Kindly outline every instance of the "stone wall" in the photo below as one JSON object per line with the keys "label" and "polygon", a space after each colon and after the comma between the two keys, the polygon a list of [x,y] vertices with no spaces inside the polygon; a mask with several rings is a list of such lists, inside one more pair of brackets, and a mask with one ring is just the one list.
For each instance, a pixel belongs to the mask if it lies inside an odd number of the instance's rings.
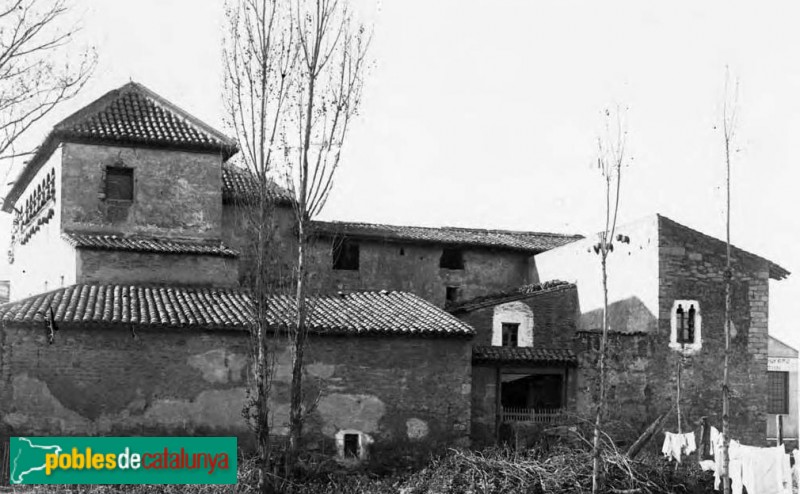
{"label": "stone wall", "polygon": [[150,283],[180,285],[229,287],[238,285],[238,262],[236,258],[218,256],[178,254],[161,254],[146,252],[113,251],[78,249],[77,276],[77,283],[95,283],[112,284],[117,283],[146,284]]}
{"label": "stone wall", "polygon": [[[689,422],[707,414],[713,423],[721,424],[721,407],[722,357],[724,353],[724,291],[725,243],[699,233],[663,217],[659,217],[659,239],[660,303],[659,336],[666,337],[670,329],[670,313],[674,299],[698,300],[701,306],[703,347],[699,354],[687,359],[685,403],[689,404],[686,411]],[[730,372],[733,398],[731,402],[732,437],[751,444],[762,444],[766,437],[766,403],[769,279],[769,264],[765,260],[737,250],[733,254],[732,343],[733,352]]]}
{"label": "stone wall", "polygon": [[[242,415],[248,383],[248,336],[243,332],[199,332],[193,329],[155,331],[116,326],[62,327],[55,335],[55,342],[49,346],[43,328],[5,325],[0,332],[0,414],[4,434],[31,435],[152,435],[236,434],[247,444],[252,439]],[[404,442],[416,444],[464,444],[470,427],[470,340],[461,338],[339,337],[312,337],[306,350],[306,398],[315,408],[306,425],[311,448],[327,453],[334,453],[334,436],[338,430],[357,430],[371,436],[377,449]],[[291,354],[284,337],[275,341],[277,363],[272,402],[274,433],[285,435],[287,428]]]}
{"label": "stone wall", "polygon": [[[699,351],[685,356],[681,364],[681,408],[684,431],[694,430],[699,419],[706,415],[712,425],[721,428],[721,396],[724,350],[724,295],[725,243],[659,216],[659,317],[656,331],[651,331],[646,324],[638,334],[628,331],[611,335],[608,348],[609,362],[608,386],[609,420],[615,424],[614,432],[622,439],[635,437],[657,416],[675,403],[680,350],[670,348],[671,312],[675,300],[694,300],[699,303],[702,320],[702,346]],[[732,318],[734,326],[730,364],[732,437],[747,444],[759,445],[764,443],[766,435],[767,317],[769,271],[767,261],[734,249],[733,269]],[[584,332],[575,342],[580,361],[578,409],[589,410],[593,408],[597,382],[596,361],[600,337],[597,332]],[[677,421],[674,413],[665,430],[677,431]]]}
{"label": "stone wall", "polygon": [[360,250],[359,271],[336,270],[332,269],[332,247],[334,239],[318,238],[313,243],[309,257],[311,275],[309,281],[311,288],[320,292],[363,290],[399,290],[411,292],[440,307],[446,304],[446,287],[453,286],[458,288],[458,299],[467,299],[535,281],[528,278],[528,254],[507,251],[473,248],[464,248],[464,270],[443,269],[439,267],[443,246],[359,240]]}
{"label": "stone wall", "polygon": [[[322,237],[310,240],[307,257],[308,267],[308,288],[314,293],[334,293],[338,291],[397,290],[411,292],[440,307],[445,306],[447,286],[458,287],[458,299],[466,299],[538,281],[530,266],[533,262],[526,253],[496,249],[464,248],[464,270],[441,269],[439,265],[442,249],[441,245],[408,243],[355,239],[359,244],[359,270],[333,270],[333,243],[342,240]],[[273,284],[285,287],[291,280],[296,259],[296,234],[293,210],[286,207],[277,207],[272,213],[270,224],[271,237],[268,257]],[[254,258],[252,241],[248,239],[248,217],[246,209],[227,203],[223,208],[222,236],[225,242],[240,252],[240,281],[246,285],[246,275],[252,268]]]}
{"label": "stone wall", "polygon": [[[69,143],[64,143],[62,156],[63,176],[62,230],[118,233],[191,238],[219,238],[221,218],[221,159],[220,155],[169,150]],[[118,164],[134,169],[134,200],[130,202],[109,201],[104,198],[105,185],[104,176],[106,167]]]}

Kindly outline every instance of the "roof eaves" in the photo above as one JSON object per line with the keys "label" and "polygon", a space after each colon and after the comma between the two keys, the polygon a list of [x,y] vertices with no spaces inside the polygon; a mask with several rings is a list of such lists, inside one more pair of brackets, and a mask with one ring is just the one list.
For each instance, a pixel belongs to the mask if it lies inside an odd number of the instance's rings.
{"label": "roof eaves", "polygon": [[554,286],[535,291],[525,292],[501,292],[494,295],[491,294],[477,297],[450,305],[445,307],[445,310],[453,314],[467,313],[472,311],[513,301],[519,301],[568,290],[576,288],[576,284],[564,282]]}

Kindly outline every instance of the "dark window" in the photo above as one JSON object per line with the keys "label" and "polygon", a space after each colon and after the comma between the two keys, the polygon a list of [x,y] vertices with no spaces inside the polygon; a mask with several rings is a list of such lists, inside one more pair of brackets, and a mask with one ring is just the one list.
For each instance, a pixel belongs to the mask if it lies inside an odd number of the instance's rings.
{"label": "dark window", "polygon": [[502,323],[502,347],[518,347],[518,337],[519,323]]}
{"label": "dark window", "polygon": [[344,458],[359,458],[359,434],[344,434]]}
{"label": "dark window", "polygon": [[347,240],[343,240],[341,241],[334,241],[332,254],[333,256],[333,270],[359,270],[359,243]]}
{"label": "dark window", "polygon": [[401,247],[399,253],[399,255],[404,256],[405,254],[404,248]]}
{"label": "dark window", "polygon": [[789,372],[773,371],[768,371],[768,413],[779,414],[789,414],[788,403],[789,403],[788,396],[789,395],[788,388],[789,381],[788,376]]}
{"label": "dark window", "polygon": [[691,344],[695,343],[695,321],[696,311],[693,304],[686,310],[679,304],[676,310],[676,332],[677,342],[683,344]]}
{"label": "dark window", "polygon": [[106,199],[111,200],[118,200],[133,201],[133,169],[120,167],[108,167],[106,173]]}
{"label": "dark window", "polygon": [[460,249],[444,248],[440,260],[440,268],[461,270],[464,269],[463,253]]}
{"label": "dark window", "polygon": [[452,286],[447,286],[446,289],[446,301],[449,302],[454,302],[457,300],[458,294],[458,287]]}

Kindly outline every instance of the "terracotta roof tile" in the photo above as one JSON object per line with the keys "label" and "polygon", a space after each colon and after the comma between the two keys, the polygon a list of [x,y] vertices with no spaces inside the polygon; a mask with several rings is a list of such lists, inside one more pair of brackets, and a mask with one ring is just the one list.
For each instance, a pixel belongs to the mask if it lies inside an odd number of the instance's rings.
{"label": "terracotta roof tile", "polygon": [[473,362],[480,363],[510,363],[529,364],[552,365],[564,365],[573,366],[577,365],[577,358],[572,350],[564,349],[551,349],[524,347],[477,346],[473,347]]}
{"label": "terracotta roof tile", "polygon": [[500,291],[463,300],[448,304],[445,309],[452,313],[458,313],[465,312],[510,301],[526,299],[536,296],[572,288],[575,288],[574,284],[565,281],[557,280],[551,280],[540,283],[524,285],[516,288]]}
{"label": "terracotta roof tile", "polygon": [[[249,170],[227,163],[222,165],[222,177],[223,191],[222,195],[223,203],[238,203],[242,202],[246,203],[253,200],[258,187],[256,178],[252,176]],[[291,205],[294,198],[290,191],[280,186],[274,182],[270,181],[268,185],[267,193],[267,197],[279,204],[286,204]]]}
{"label": "terracotta roof tile", "polygon": [[2,207],[3,211],[10,212],[25,188],[61,142],[85,142],[116,145],[135,145],[203,152],[220,153],[224,162],[239,150],[235,141],[138,83],[131,82],[119,88],[109,92],[55,125],[24,168],[7,194]]}
{"label": "terracotta roof tile", "polygon": [[54,126],[54,132],[62,138],[109,142],[119,142],[129,144],[165,145],[208,151],[221,151],[224,155],[229,156],[235,153],[236,145],[234,141],[138,83],[132,82],[108,93],[86,107]]}
{"label": "terracotta roof tile", "polygon": [[502,248],[538,253],[573,242],[582,238],[581,236],[552,233],[499,230],[474,229],[450,227],[426,227],[344,222],[334,222],[316,221],[313,226],[317,235],[326,235],[347,236],[389,241],[401,241]]}
{"label": "terracotta roof tile", "polygon": [[88,234],[71,232],[63,234],[63,238],[70,244],[78,248],[100,250],[147,252],[169,254],[189,254],[234,257],[239,256],[238,252],[225,246],[220,242],[212,243],[208,242],[180,240],[175,239],[133,236],[125,236],[98,234]]}
{"label": "terracotta roof tile", "polygon": [[[114,285],[88,285],[78,284],[0,306],[0,321],[5,323],[28,324],[42,323],[50,306],[54,310],[56,322],[60,324],[137,324],[143,326],[200,329],[220,329],[245,330],[252,320],[252,302],[245,291],[228,289]],[[377,292],[359,292],[342,295],[309,298],[309,327],[312,332],[323,334],[395,334],[443,336],[473,336],[474,328],[409,292]],[[268,320],[274,327],[285,327],[294,322],[295,312],[293,299],[287,296],[277,295],[269,299]]]}

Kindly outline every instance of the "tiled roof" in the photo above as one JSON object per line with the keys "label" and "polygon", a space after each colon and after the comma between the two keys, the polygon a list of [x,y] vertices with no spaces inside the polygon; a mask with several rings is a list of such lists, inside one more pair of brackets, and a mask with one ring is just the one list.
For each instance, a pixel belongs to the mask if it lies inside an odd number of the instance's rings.
{"label": "tiled roof", "polygon": [[219,152],[224,161],[237,152],[236,142],[140,84],[131,82],[121,87],[111,91],[55,125],[23,170],[8,193],[3,204],[3,211],[9,212],[29,182],[60,143],[66,141],[100,143],[115,145],[137,145],[206,152]]}
{"label": "tiled roof", "polygon": [[[63,326],[73,324],[132,325],[160,328],[215,329],[245,330],[252,320],[252,303],[245,291],[228,289],[114,285],[89,285],[77,284],[0,306],[0,320],[4,323],[33,324],[43,322],[49,307],[53,308],[55,321]],[[409,292],[378,292],[359,292],[350,294],[309,298],[310,315],[309,322],[310,331],[322,334],[354,334],[442,336],[473,336],[474,328]],[[269,298],[267,319],[274,327],[285,327],[294,321],[295,313],[292,297],[277,295]]]}
{"label": "tiled roof", "polygon": [[348,236],[388,241],[416,242],[511,249],[538,253],[579,240],[582,236],[552,233],[475,229],[447,227],[442,228],[361,223],[315,221],[313,227],[317,235],[327,235]]}
{"label": "tiled roof", "polygon": [[220,242],[213,243],[149,237],[75,233],[63,233],[64,239],[70,244],[78,248],[102,250],[146,252],[169,254],[190,254],[234,257],[238,257],[238,252],[225,246]]}
{"label": "tiled roof", "polygon": [[573,351],[566,349],[548,349],[525,347],[478,346],[473,347],[473,362],[478,363],[505,363],[528,364],[551,365],[564,365],[573,366],[577,365],[577,358]]}
{"label": "tiled roof", "polygon": [[524,285],[520,287],[475,297],[448,304],[445,309],[453,313],[469,312],[469,311],[510,301],[525,299],[544,294],[574,288],[574,284],[559,280],[553,280],[540,283]]}
{"label": "tiled roof", "polygon": [[[223,203],[235,203],[248,202],[254,199],[257,189],[257,180],[252,175],[250,171],[226,162],[222,167],[223,199]],[[292,204],[294,198],[291,192],[272,181],[268,182],[267,197],[279,204]]]}
{"label": "tiled roof", "polygon": [[131,82],[119,88],[111,91],[79,111],[57,124],[53,131],[64,139],[83,139],[113,143],[117,142],[130,144],[161,145],[209,151],[220,151],[226,158],[236,152],[237,147],[234,141],[140,84]]}

